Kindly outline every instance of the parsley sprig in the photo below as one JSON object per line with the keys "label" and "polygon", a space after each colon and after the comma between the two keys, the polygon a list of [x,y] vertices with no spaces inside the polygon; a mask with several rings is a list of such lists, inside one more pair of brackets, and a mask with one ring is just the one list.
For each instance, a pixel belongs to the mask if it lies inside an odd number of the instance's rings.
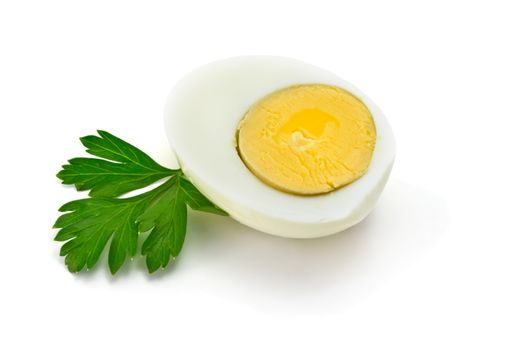
{"label": "parsley sprig", "polygon": [[[141,254],[145,256],[148,269],[150,273],[167,266],[171,258],[177,257],[182,248],[186,232],[187,216],[187,205],[192,209],[222,215],[228,215],[201,194],[179,169],[169,169],[160,165],[142,151],[108,132],[98,131],[98,136],[92,135],[80,138],[87,152],[100,158],[72,158],[56,176],[64,183],[73,185],[80,191],[89,190],[89,197],[64,204],[59,210],[62,214],[53,225],[59,230],[54,240],[64,242],[59,255],[65,256],[65,263],[71,272],[78,272],[86,268],[92,268],[98,261],[102,252],[110,240],[108,262],[111,273],[115,274],[127,260],[136,254],[139,234],[149,233],[141,248]],[[135,196],[123,198],[121,196],[132,191],[143,188],[167,177],[165,182],[151,190]]]}

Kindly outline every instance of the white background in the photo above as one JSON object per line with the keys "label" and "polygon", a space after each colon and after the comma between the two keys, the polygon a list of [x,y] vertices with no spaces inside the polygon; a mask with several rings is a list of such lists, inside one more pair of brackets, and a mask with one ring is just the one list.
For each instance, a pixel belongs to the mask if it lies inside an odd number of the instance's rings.
{"label": "white background", "polygon": [[[0,349],[212,349],[525,349],[525,174],[524,167],[525,137],[525,12],[522,1],[222,1],[33,1],[0,1],[1,226],[0,257]],[[167,166],[176,165],[163,131],[162,116],[166,95],[180,77],[202,64],[225,57],[249,54],[273,54],[293,57],[329,69],[358,86],[382,108],[392,125],[397,139],[398,155],[392,176],[375,211],[362,223],[346,232],[328,238],[305,241],[276,238],[249,229],[226,218],[191,213],[187,240],[180,259],[164,272],[148,277],[141,257],[111,278],[104,261],[91,272],[71,275],[64,266],[51,227],[63,202],[85,196],[59,184],[54,175],[68,158],[84,155],[77,138],[103,128],[133,143]]]}

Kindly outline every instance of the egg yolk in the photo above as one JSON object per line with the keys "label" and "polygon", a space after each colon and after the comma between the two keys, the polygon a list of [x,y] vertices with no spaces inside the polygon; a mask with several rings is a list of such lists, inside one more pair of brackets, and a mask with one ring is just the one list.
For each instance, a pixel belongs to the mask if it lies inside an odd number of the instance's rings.
{"label": "egg yolk", "polygon": [[252,106],[241,121],[237,130],[237,147],[240,157],[253,174],[265,183],[281,191],[302,195],[315,195],[329,192],[353,182],[366,172],[371,160],[376,140],[376,133],[374,121],[370,112],[363,102],[349,92],[338,87],[318,84],[293,86],[270,94]]}

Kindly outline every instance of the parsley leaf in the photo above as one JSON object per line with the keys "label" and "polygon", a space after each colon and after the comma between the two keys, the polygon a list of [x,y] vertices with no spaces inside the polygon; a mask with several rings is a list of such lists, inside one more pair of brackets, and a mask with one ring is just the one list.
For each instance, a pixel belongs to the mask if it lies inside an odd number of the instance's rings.
{"label": "parsley leaf", "polygon": [[55,241],[67,241],[60,250],[60,255],[65,257],[65,263],[71,272],[79,272],[85,267],[92,268],[98,260],[102,251],[112,237],[108,262],[112,273],[116,272],[123,264],[127,256],[133,256],[136,251],[138,231],[136,220],[137,215],[143,211],[146,203],[142,201],[135,200],[106,198],[88,198],[70,202],[61,207],[58,211],[69,212],[59,217],[54,226],[62,229],[56,234]]}
{"label": "parsley leaf", "polygon": [[[139,149],[104,131],[98,131],[101,137],[89,136],[80,138],[91,154],[108,159],[109,161],[93,158],[74,158],[57,176],[69,184],[73,184],[80,190],[91,189],[91,197],[73,201],[65,204],[58,210],[62,213],[53,226],[59,229],[55,238],[56,241],[64,242],[59,255],[65,256],[65,263],[71,272],[79,272],[85,268],[90,269],[97,263],[104,248],[111,240],[108,256],[108,263],[111,273],[115,274],[127,260],[135,255],[138,243],[138,234],[150,232],[141,248],[141,252],[146,258],[146,263],[150,273],[167,266],[170,259],[177,257],[182,248],[186,232],[187,216],[187,205],[193,209],[221,215],[228,215],[207,199],[184,175],[180,169],[176,170],[168,169],[159,165]],[[168,175],[169,179],[159,186],[147,192],[128,198],[118,198],[119,195],[147,185]],[[145,173],[151,170],[157,171],[157,179],[126,176],[126,171],[132,167]],[[102,172],[112,168],[111,176]]]}
{"label": "parsley leaf", "polygon": [[89,195],[93,197],[115,197],[147,186],[161,179],[173,174],[174,170],[163,167],[142,151],[108,132],[98,130],[99,136],[92,135],[83,137],[80,140],[87,149],[86,152],[105,159],[80,157],[71,159],[57,175],[63,184],[74,184],[78,191],[90,190]]}
{"label": "parsley leaf", "polygon": [[[171,180],[174,184],[169,189],[156,195],[152,200],[149,207],[138,218],[140,232],[152,231],[142,245],[142,255],[146,255],[146,263],[149,271],[152,272],[156,270],[160,267],[166,267],[169,262],[169,257],[176,257],[179,253],[182,247],[184,241],[187,221],[186,213],[187,211],[184,192],[181,190],[180,181],[180,177],[175,177]],[[177,215],[165,215],[171,212],[179,213]]]}

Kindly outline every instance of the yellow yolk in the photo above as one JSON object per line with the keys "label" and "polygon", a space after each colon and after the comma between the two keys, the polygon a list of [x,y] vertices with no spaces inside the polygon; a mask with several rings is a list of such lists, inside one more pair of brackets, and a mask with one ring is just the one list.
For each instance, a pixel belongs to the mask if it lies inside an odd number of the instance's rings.
{"label": "yellow yolk", "polygon": [[268,95],[251,107],[238,126],[237,137],[238,152],[246,165],[259,179],[278,190],[301,195],[313,195],[329,192],[354,181],[365,173],[370,163],[375,146],[376,136],[375,126],[371,113],[363,102],[347,91],[337,87],[317,84],[293,86]]}

